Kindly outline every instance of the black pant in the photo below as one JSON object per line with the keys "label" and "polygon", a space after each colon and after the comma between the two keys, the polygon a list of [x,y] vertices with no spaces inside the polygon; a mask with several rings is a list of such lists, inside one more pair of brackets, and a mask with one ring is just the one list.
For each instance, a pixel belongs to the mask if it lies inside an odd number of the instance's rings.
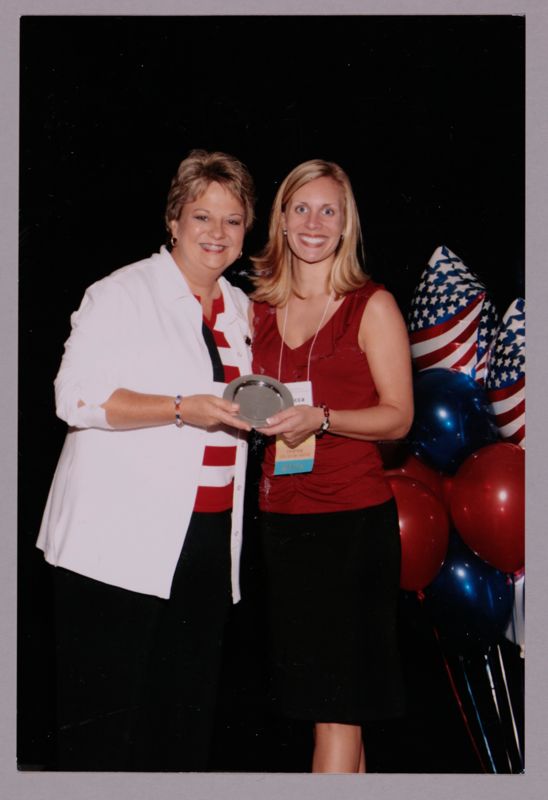
{"label": "black pant", "polygon": [[212,734],[224,628],[230,606],[230,512],[212,514],[194,513],[175,573],[169,600],[132,592],[95,581],[60,568],[55,568],[56,614],[58,770],[89,770],[206,771]]}

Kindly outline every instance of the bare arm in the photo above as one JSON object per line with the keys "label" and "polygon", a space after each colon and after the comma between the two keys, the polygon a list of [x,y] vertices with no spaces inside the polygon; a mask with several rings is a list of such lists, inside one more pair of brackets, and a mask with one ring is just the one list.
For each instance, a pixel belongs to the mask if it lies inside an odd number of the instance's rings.
{"label": "bare arm", "polygon": [[[379,399],[377,406],[355,410],[343,409],[330,409],[330,433],[363,440],[398,439],[406,434],[411,424],[413,415],[412,375],[409,342],[405,323],[394,299],[390,293],[379,290],[369,299],[361,321],[358,338],[359,347],[366,354]],[[260,432],[270,435],[281,435],[289,446],[296,446],[308,436],[319,429],[324,417],[323,410],[300,404],[271,417],[271,424]]]}
{"label": "bare arm", "polygon": [[[128,429],[175,424],[175,409],[174,398],[170,396],[142,393],[120,388],[115,390],[101,407],[105,409],[108,424],[114,429]],[[183,397],[180,406],[180,414],[184,423],[204,428],[209,428],[221,424],[248,431],[251,427],[237,418],[238,405],[212,395],[202,394]]]}

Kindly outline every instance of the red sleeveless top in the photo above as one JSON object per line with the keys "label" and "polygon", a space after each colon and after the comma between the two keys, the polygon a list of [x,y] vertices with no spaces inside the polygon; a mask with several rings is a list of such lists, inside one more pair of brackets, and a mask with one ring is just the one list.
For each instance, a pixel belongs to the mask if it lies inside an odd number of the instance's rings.
{"label": "red sleeveless top", "polygon": [[[377,444],[327,433],[316,441],[315,459],[312,473],[273,476],[275,447],[274,438],[268,440],[263,461],[259,494],[260,510],[281,513],[313,513],[357,509],[385,502],[393,496],[384,472]],[[310,368],[314,405],[324,402],[331,409],[354,409],[371,407],[379,402],[366,357],[358,346],[358,330],[368,298],[381,286],[369,280],[365,286],[347,295],[333,316],[319,331],[311,353]],[[312,338],[293,350],[284,344],[280,377],[278,369],[282,341],[277,326],[275,309],[265,303],[254,303],[253,373],[279,378],[285,383],[307,380],[307,366]]]}

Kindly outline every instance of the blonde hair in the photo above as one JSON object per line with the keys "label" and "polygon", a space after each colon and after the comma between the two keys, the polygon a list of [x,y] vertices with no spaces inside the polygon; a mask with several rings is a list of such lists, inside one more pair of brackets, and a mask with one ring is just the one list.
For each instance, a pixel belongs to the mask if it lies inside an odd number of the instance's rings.
{"label": "blonde hair", "polygon": [[363,260],[365,260],[359,215],[349,178],[342,168],[336,164],[319,159],[314,159],[300,164],[289,173],[280,186],[276,194],[270,216],[268,241],[262,251],[250,260],[254,263],[254,274],[251,278],[256,288],[251,296],[255,300],[277,306],[285,306],[291,294],[293,281],[292,254],[283,231],[282,215],[295,192],[309,182],[321,177],[329,177],[336,181],[342,189],[344,204],[344,219],[343,236],[336,252],[330,276],[330,289],[341,296],[364,285],[369,278],[363,269],[358,258],[358,247]]}
{"label": "blonde hair", "polygon": [[220,152],[210,152],[194,148],[180,164],[176,173],[171,182],[165,214],[165,222],[168,233],[170,234],[170,223],[179,219],[183,205],[188,202],[193,202],[205,192],[211,183],[216,182],[227,188],[241,203],[244,209],[245,226],[246,232],[251,228],[254,218],[255,192],[253,180],[245,165],[233,156]]}

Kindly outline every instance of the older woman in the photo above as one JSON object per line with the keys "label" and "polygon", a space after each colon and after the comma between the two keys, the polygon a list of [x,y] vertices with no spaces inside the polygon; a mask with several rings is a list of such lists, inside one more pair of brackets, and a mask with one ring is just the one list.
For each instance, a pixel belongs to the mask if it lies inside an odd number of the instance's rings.
{"label": "older woman", "polygon": [[72,321],[72,329],[55,383],[57,412],[69,428],[49,496],[38,541],[54,571],[57,662],[59,769],[132,770],[204,770],[207,766],[224,626],[230,602],[239,600],[238,573],[241,540],[247,424],[237,419],[238,406],[221,398],[225,383],[250,371],[247,297],[223,277],[224,272],[242,253],[244,234],[253,222],[254,186],[246,167],[230,155],[195,150],[181,163],[171,185],[165,214],[170,244],[151,257],[120,269],[89,287]]}
{"label": "older woman", "polygon": [[403,707],[396,637],[396,608],[399,585],[400,544],[397,512],[374,441],[404,437],[412,420],[412,387],[409,345],[405,324],[392,295],[365,275],[356,254],[361,241],[359,217],[348,177],[338,165],[316,159],[297,166],[280,185],[272,208],[268,244],[255,262],[256,274],[253,313],[253,370],[284,381],[300,401],[271,417],[262,432],[268,436],[260,488],[263,541],[269,585],[276,699],[284,715],[314,722],[315,743],[312,770],[316,772],[365,772],[362,725],[369,720],[398,715]]}

